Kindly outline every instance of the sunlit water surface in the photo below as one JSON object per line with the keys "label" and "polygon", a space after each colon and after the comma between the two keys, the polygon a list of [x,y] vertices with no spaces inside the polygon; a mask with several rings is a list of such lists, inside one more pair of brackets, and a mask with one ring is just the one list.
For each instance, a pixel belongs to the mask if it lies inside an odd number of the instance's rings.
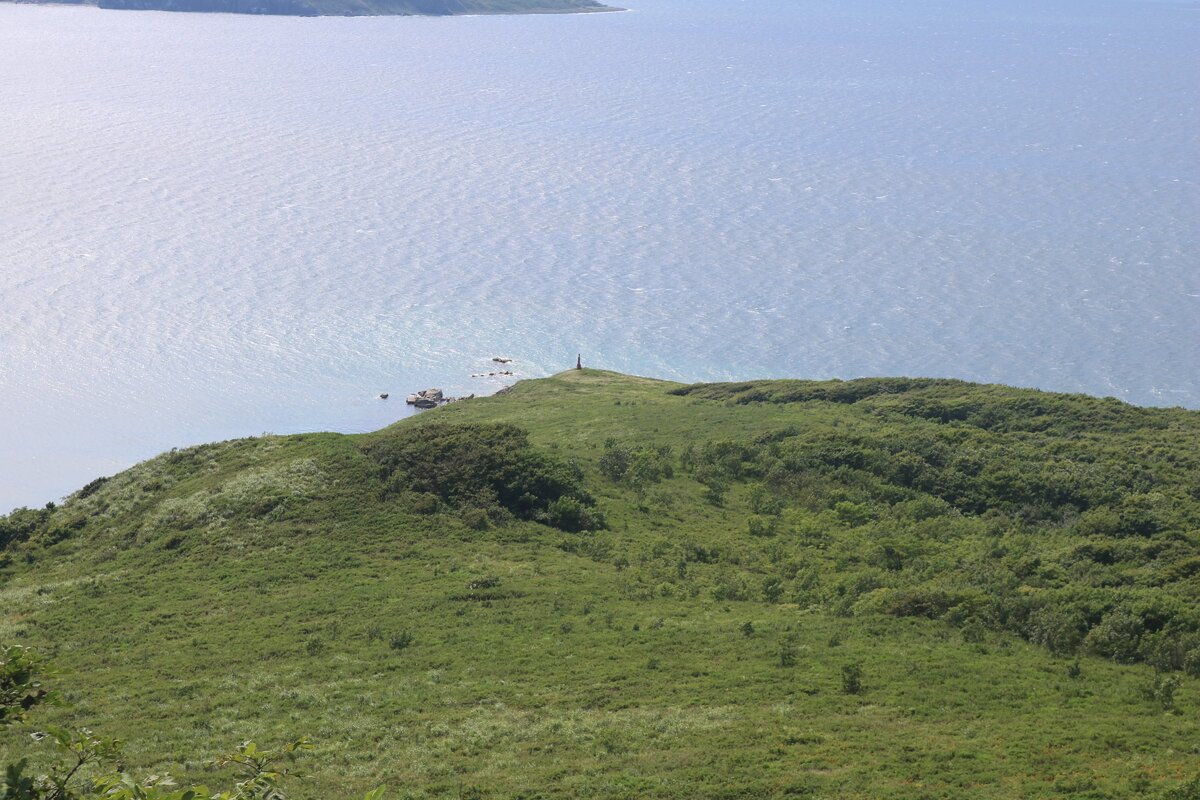
{"label": "sunlit water surface", "polygon": [[168,447],[261,432],[376,429],[406,413],[397,395],[433,384],[454,393],[494,391],[499,381],[468,377],[506,354],[523,376],[542,376],[572,365],[578,351],[590,365],[689,381],[758,377],[945,376],[1118,396],[1136,403],[1200,407],[1200,102],[1200,5],[1122,0],[630,0],[631,13],[539,17],[295,19],[0,5],[0,509],[45,501]]}

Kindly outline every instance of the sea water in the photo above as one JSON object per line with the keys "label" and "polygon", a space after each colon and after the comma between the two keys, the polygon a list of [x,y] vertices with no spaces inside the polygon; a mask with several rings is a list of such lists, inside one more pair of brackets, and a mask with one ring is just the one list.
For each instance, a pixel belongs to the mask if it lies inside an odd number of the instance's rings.
{"label": "sea water", "polygon": [[0,4],[0,509],[44,502],[169,447],[263,432],[374,430],[404,415],[403,394],[433,385],[453,394],[488,393],[504,383],[491,356],[513,357],[517,377],[550,375],[575,363],[686,381],[763,377],[944,376],[1115,396],[1135,403],[1200,407],[1200,4],[1119,0],[630,0],[628,13],[511,17],[306,19],[123,11]]}

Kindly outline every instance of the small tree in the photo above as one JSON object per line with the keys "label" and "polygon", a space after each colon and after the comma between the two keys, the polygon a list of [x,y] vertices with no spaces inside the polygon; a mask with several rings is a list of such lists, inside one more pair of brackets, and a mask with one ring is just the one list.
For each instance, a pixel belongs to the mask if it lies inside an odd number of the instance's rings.
{"label": "small tree", "polygon": [[794,667],[797,663],[798,659],[798,648],[795,634],[790,632],[781,637],[779,649],[779,663],[781,667],[786,668]]}
{"label": "small tree", "polygon": [[605,450],[600,459],[599,466],[601,473],[614,483],[622,480],[629,468],[631,455],[630,449],[622,446],[614,439],[609,439],[605,444]]}
{"label": "small tree", "polygon": [[1178,675],[1160,673],[1156,673],[1151,682],[1143,691],[1146,699],[1160,703],[1163,710],[1169,712],[1175,710],[1175,695],[1181,683]]}
{"label": "small tree", "polygon": [[854,695],[862,693],[863,689],[862,681],[863,673],[863,668],[860,662],[856,662],[842,666],[841,672],[843,693]]}

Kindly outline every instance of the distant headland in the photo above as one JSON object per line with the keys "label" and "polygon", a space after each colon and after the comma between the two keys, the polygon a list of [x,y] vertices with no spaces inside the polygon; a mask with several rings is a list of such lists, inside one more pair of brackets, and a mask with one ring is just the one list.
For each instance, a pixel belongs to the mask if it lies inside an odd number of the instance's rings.
{"label": "distant headland", "polygon": [[300,16],[354,16],[413,15],[436,16],[493,14],[536,14],[616,11],[620,9],[604,5],[596,0],[32,0],[38,2],[68,5],[91,5],[109,9],[148,10]]}

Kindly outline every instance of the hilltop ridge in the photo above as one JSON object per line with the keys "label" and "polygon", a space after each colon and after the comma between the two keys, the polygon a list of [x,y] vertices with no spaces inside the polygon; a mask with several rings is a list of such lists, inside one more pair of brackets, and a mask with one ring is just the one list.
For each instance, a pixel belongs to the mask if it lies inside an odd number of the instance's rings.
{"label": "hilltop ridge", "polygon": [[[0,520],[0,641],[35,645],[57,661],[80,699],[55,717],[130,740],[130,764],[192,778],[205,772],[200,759],[235,741],[312,735],[329,769],[294,787],[294,798],[349,798],[383,782],[402,797],[1156,797],[1200,771],[1196,718],[1200,689],[1200,411],[1133,407],[1116,400],[932,379],[788,380],[688,385],[594,370],[519,382],[506,394],[430,410],[371,434],[264,436],[174,451],[89,484],[55,507],[18,510]],[[0,733],[0,758],[26,755],[29,739]]]}

